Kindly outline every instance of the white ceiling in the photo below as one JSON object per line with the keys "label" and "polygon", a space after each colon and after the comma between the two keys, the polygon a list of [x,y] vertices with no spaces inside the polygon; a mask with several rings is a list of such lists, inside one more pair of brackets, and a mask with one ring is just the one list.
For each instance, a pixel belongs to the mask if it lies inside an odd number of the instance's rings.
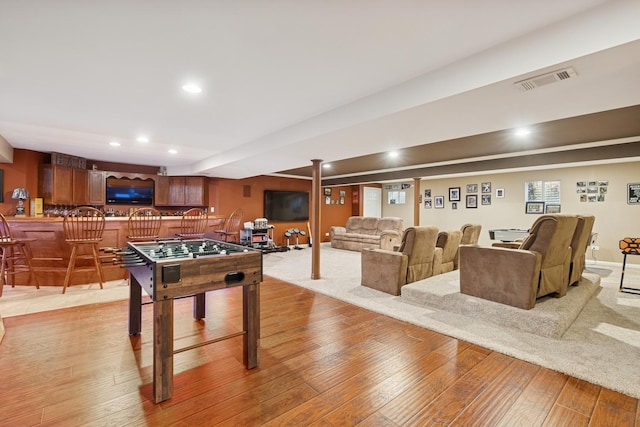
{"label": "white ceiling", "polygon": [[[309,165],[312,158],[331,161],[632,105],[640,104],[640,5],[639,0],[356,0],[334,1],[329,0],[127,1],[70,1],[0,0],[0,134],[13,148],[62,153],[105,161],[168,167],[169,174],[199,174],[230,178],[255,176]],[[518,92],[511,83],[564,65],[575,66],[579,78],[527,92]],[[190,95],[180,89],[186,81],[197,81],[203,88],[202,94]],[[134,139],[143,132],[151,141],[143,145]],[[110,147],[109,141],[120,141],[121,147]],[[179,154],[166,153],[173,147]]]}

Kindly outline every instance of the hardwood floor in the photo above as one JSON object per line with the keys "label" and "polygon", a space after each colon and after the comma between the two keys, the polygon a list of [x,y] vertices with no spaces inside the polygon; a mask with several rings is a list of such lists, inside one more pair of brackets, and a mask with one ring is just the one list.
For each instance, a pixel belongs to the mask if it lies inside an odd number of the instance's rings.
{"label": "hardwood floor", "polygon": [[[241,337],[177,354],[175,360],[174,398],[157,405],[152,403],[151,305],[143,308],[143,331],[140,337],[127,336],[127,301],[90,305],[4,319],[6,335],[0,346],[0,425],[15,426],[41,425],[186,426],[220,425],[313,426],[485,425],[496,426],[640,426],[639,400],[450,337],[395,320],[268,277],[261,286],[261,335],[259,368],[247,371],[242,364]],[[207,321],[192,321],[190,298],[175,302],[175,324],[176,348],[241,329],[241,293],[239,287],[207,294]]]}

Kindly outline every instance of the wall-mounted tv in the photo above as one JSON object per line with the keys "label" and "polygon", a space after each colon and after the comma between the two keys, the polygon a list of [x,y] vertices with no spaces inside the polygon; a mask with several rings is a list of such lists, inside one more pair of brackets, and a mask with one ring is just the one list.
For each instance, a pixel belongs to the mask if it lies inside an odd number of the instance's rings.
{"label": "wall-mounted tv", "polygon": [[300,191],[264,190],[264,217],[271,222],[296,221],[307,221],[309,218],[309,192]]}
{"label": "wall-mounted tv", "polygon": [[154,197],[154,182],[150,179],[146,180],[108,177],[106,181],[106,204],[153,205]]}

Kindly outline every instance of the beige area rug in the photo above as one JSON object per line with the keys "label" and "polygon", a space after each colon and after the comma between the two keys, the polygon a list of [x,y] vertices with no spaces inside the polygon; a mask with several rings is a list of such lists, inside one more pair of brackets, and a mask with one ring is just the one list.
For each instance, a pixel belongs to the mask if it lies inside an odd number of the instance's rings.
{"label": "beige area rug", "polygon": [[538,335],[555,338],[560,338],[574,321],[595,293],[600,291],[601,277],[596,274],[585,272],[579,286],[574,286],[569,289],[566,296],[562,298],[544,297],[538,299],[534,308],[529,311],[460,293],[460,272],[456,270],[448,273],[439,275],[403,286],[401,290],[403,301],[408,302],[421,306],[426,306],[456,313],[494,324],[505,326]]}
{"label": "beige area rug", "polygon": [[[408,302],[402,297],[393,296],[360,285],[360,253],[334,249],[327,244],[321,244],[320,279],[311,280],[311,249],[265,254],[263,261],[265,274],[391,317],[414,324],[463,340],[618,391],[640,399],[640,370],[637,365],[640,360],[640,296],[618,292],[620,265],[588,265],[586,275],[593,284],[593,289],[585,289],[586,293],[594,291],[582,309],[559,337],[542,336],[512,326],[523,321],[507,309],[499,315],[509,319],[508,323],[485,320],[468,308],[466,314],[433,306]],[[640,269],[628,265],[625,275],[625,286],[640,287]],[[600,278],[600,288],[594,283]]]}
{"label": "beige area rug", "polygon": [[40,290],[32,286],[17,286],[13,288],[9,286],[4,287],[3,294],[0,298],[0,314],[3,318],[71,307],[115,301],[129,298],[129,288],[126,280],[104,282],[104,289],[100,289],[99,284],[95,283],[68,287],[66,293],[62,294],[62,288],[57,286],[40,286]]}

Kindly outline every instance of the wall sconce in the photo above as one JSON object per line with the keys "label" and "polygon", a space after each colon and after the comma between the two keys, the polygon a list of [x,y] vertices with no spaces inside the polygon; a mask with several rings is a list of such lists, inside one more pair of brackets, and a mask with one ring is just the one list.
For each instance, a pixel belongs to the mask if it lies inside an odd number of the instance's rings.
{"label": "wall sconce", "polygon": [[24,200],[30,197],[28,190],[24,188],[14,188],[12,195],[12,199],[18,199],[18,204],[16,208],[16,216],[25,216]]}

